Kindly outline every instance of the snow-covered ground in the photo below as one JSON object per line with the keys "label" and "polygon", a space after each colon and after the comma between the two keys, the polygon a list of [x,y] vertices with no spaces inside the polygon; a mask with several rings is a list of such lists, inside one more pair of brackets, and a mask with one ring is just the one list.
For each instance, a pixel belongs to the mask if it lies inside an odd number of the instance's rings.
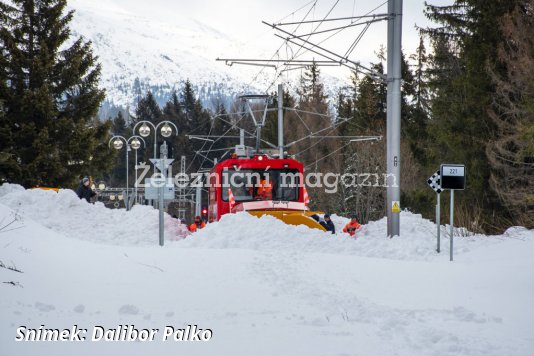
{"label": "snow-covered ground", "polygon": [[[448,262],[448,238],[444,237],[442,254],[435,253],[435,225],[415,214],[401,213],[401,237],[385,239],[386,221],[382,220],[365,225],[357,240],[316,231],[302,226],[288,226],[271,217],[256,218],[245,214],[230,215],[185,239],[179,239],[180,226],[166,215],[166,246],[158,247],[157,212],[149,207],[135,207],[132,211],[112,210],[78,200],[72,191],[24,190],[18,186],[4,184],[0,189],[0,259],[6,267],[16,267],[23,274],[0,267],[0,282],[14,282],[19,284],[0,283],[0,355],[368,355],[534,355],[534,231],[514,227],[501,236],[455,237],[455,262]],[[87,340],[80,342],[15,342],[18,327],[39,328],[42,324],[46,328],[71,329],[73,325],[89,330]],[[120,325],[133,325],[138,329],[160,329],[153,342],[90,341],[93,326],[116,328]],[[171,325],[176,329],[195,324],[214,333],[208,342],[162,342],[164,328]],[[336,227],[341,228],[345,218],[335,217]]]}

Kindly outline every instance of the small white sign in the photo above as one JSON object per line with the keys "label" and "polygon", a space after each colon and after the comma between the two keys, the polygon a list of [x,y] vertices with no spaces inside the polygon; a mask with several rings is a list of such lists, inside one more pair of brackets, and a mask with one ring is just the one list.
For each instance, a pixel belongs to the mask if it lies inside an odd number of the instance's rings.
{"label": "small white sign", "polygon": [[465,176],[465,167],[461,166],[445,166],[444,164],[442,171],[442,175],[445,176],[458,176],[462,177]]}
{"label": "small white sign", "polygon": [[160,187],[164,186],[163,192],[164,194],[164,200],[173,200],[175,197],[175,189],[174,184],[172,178],[167,178],[167,181],[165,185],[165,181],[162,177],[153,178],[145,179],[145,199],[151,199],[149,200],[159,199],[159,195]]}

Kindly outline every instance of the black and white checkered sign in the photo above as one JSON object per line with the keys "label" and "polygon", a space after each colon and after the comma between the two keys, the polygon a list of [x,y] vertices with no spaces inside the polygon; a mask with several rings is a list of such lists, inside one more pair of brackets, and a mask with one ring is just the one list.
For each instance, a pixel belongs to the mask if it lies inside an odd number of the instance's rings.
{"label": "black and white checkered sign", "polygon": [[440,170],[439,170],[431,176],[427,181],[427,184],[438,194],[440,194],[443,190],[441,187],[441,179]]}

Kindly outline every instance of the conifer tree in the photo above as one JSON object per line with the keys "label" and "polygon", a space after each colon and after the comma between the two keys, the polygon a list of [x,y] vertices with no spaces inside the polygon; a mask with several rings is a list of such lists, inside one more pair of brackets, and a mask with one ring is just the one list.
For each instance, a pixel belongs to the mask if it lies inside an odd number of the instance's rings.
{"label": "conifer tree", "polygon": [[[163,114],[152,93],[149,90],[146,95],[140,99],[135,111],[135,116],[133,119],[133,126],[140,121],[148,121],[156,125],[163,120]],[[154,157],[153,147],[154,143],[154,133],[152,130],[149,135],[145,137],[146,147],[139,150],[139,154],[144,160],[148,161],[149,159]],[[156,139],[160,140],[162,136],[158,135]],[[139,133],[137,130],[136,135]]]}
{"label": "conifer tree", "polygon": [[114,135],[118,135],[127,136],[127,132],[128,130],[124,116],[120,110],[112,121],[112,125],[111,130],[113,134]]}
{"label": "conifer tree", "polygon": [[273,109],[272,111],[268,111],[266,117],[265,125],[262,129],[262,138],[267,141],[272,143],[277,144],[278,140],[278,96],[276,92],[272,92],[271,95],[273,99],[269,102],[268,109]]}
{"label": "conifer tree", "polygon": [[482,217],[466,217],[466,222],[473,221],[478,222],[467,228],[490,231],[505,223],[511,217],[504,214],[501,203],[489,184],[491,170],[486,152],[487,144],[495,139],[499,135],[497,126],[488,114],[495,90],[488,68],[492,67],[499,73],[503,68],[496,63],[498,46],[504,40],[498,26],[500,17],[511,12],[518,0],[501,0],[489,2],[480,0],[457,0],[451,5],[443,6],[427,5],[427,16],[439,25],[423,30],[430,38],[433,48],[433,54],[429,56],[429,88],[433,94],[430,104],[431,119],[428,126],[429,142],[427,153],[429,162],[436,164],[443,162],[454,162],[466,164],[469,173],[467,188],[458,200],[459,205],[468,206],[467,212],[482,211]]}
{"label": "conifer tree", "polygon": [[[126,164],[123,149],[121,151],[117,151],[114,162],[113,169],[108,172],[106,179],[109,185],[115,187],[120,187],[125,186],[126,180],[126,172],[125,174]],[[111,131],[112,135],[120,135],[126,138],[129,138],[131,134],[131,128],[127,126],[124,116],[120,110],[116,117],[112,119]]]}
{"label": "conifer tree", "polygon": [[[313,63],[302,74],[299,87],[296,91],[300,98],[296,108],[286,121],[291,126],[288,132],[289,140],[301,140],[290,148],[290,153],[294,153],[298,160],[302,161],[309,172],[318,172],[325,173],[338,171],[337,157],[332,155],[336,153],[338,143],[336,140],[328,139],[319,136],[335,135],[336,130],[332,126],[334,121],[330,115],[329,105],[317,64]],[[333,211],[338,204],[336,197],[332,194],[326,193],[324,189],[310,188],[309,192],[312,197],[310,204],[312,208]]]}
{"label": "conifer tree", "polygon": [[184,127],[185,130],[190,131],[194,125],[193,123],[196,119],[195,114],[196,114],[195,109],[196,100],[194,90],[191,83],[189,79],[187,79],[181,94],[181,103],[186,113],[186,123]]}
{"label": "conifer tree", "polygon": [[[3,103],[3,116],[0,120],[0,151],[7,156],[5,179],[30,187],[35,185],[72,186],[81,175],[96,175],[98,167],[106,167],[112,158],[112,154],[102,144],[106,140],[109,123],[92,122],[104,97],[104,91],[98,88],[100,66],[92,52],[91,43],[81,38],[75,39],[72,45],[65,47],[65,42],[71,38],[69,27],[74,12],[66,12],[66,0],[35,1],[31,0],[15,0],[0,3],[0,83],[0,99]],[[96,149],[108,152],[95,154]],[[10,138],[5,140],[7,134]]]}
{"label": "conifer tree", "polygon": [[143,120],[149,121],[156,124],[162,120],[163,114],[153,95],[151,91],[148,91],[146,95],[142,98],[139,101],[135,111],[135,122]]}
{"label": "conifer tree", "polygon": [[534,74],[532,70],[534,66],[534,39],[531,35],[534,31],[534,19],[531,12],[534,7],[534,0],[518,1],[513,11],[508,14],[504,14],[498,22],[504,40],[498,45],[496,63],[489,69],[495,88],[495,92],[491,108],[488,112],[491,119],[497,126],[497,137],[488,144],[486,151],[491,169],[489,182],[491,189],[495,191],[511,217],[514,225],[520,225],[530,228],[534,227],[534,161]]}

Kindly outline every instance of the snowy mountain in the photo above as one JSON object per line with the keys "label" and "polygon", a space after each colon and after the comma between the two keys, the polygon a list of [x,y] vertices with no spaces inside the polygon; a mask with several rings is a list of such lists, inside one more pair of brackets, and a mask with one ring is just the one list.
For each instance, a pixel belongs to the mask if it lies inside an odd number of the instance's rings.
{"label": "snowy mountain", "polygon": [[[116,1],[78,0],[70,0],[69,5],[75,12],[71,27],[73,37],[82,36],[93,42],[93,48],[102,66],[101,86],[106,89],[106,100],[101,111],[101,116],[106,116],[117,106],[123,107],[135,105],[136,99],[150,90],[154,93],[159,103],[163,104],[175,89],[180,90],[187,78],[194,84],[196,93],[206,106],[211,107],[218,101],[227,103],[236,95],[253,92],[264,92],[273,80],[275,73],[271,70],[266,70],[253,81],[260,68],[247,66],[236,66],[230,67],[214,60],[222,54],[232,53],[237,56],[252,53],[262,53],[251,44],[242,44],[229,36],[207,25],[181,14],[173,14],[174,21],[167,21],[153,16],[131,12]],[[271,52],[263,55],[270,58]]]}

